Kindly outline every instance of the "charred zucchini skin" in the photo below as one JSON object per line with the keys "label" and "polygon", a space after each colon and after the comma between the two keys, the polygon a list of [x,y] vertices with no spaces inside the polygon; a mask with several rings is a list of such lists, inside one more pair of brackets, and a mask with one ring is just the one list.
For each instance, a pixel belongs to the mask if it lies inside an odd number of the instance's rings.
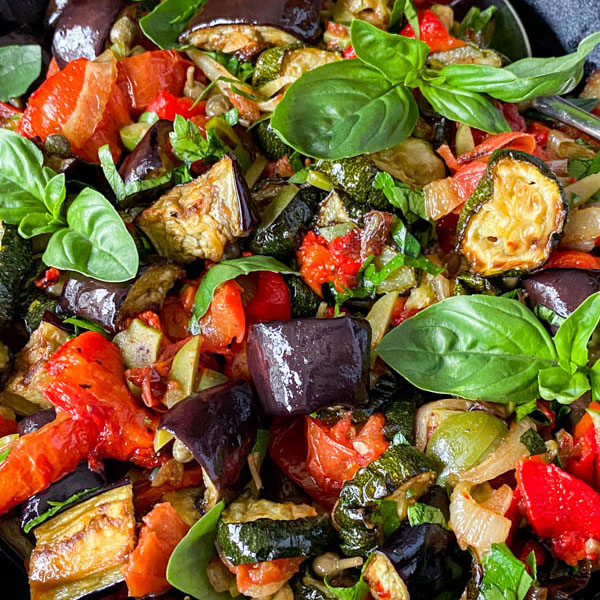
{"label": "charred zucchini skin", "polygon": [[333,539],[333,530],[329,519],[326,515],[290,520],[276,520],[264,518],[244,523],[227,523],[221,520],[217,528],[217,538],[220,549],[225,558],[234,565],[269,561],[284,558],[315,555],[324,552]]}
{"label": "charred zucchini skin", "polygon": [[284,260],[292,256],[301,244],[303,234],[307,232],[324,193],[314,187],[302,188],[272,223],[263,228],[258,228],[253,234],[249,243],[250,250],[257,254],[268,255]]}
{"label": "charred zucchini skin", "polygon": [[543,161],[532,155],[521,151],[506,149],[495,150],[489,161],[487,170],[477,187],[463,208],[457,224],[456,237],[456,246],[457,252],[462,252],[465,235],[470,222],[483,206],[492,199],[494,191],[493,169],[497,163],[506,158],[518,162],[523,162],[531,164],[545,177],[556,183],[559,189],[562,208],[564,215],[560,229],[552,234],[546,253],[545,259],[533,268],[525,268],[511,269],[497,274],[505,276],[517,276],[535,272],[547,262],[553,249],[559,243],[568,215],[569,205],[562,187],[556,176]]}
{"label": "charred zucchini skin", "polygon": [[334,510],[333,520],[339,528],[340,548],[346,556],[366,556],[380,544],[380,532],[368,522],[367,511],[377,509],[377,501],[388,497],[403,484],[420,474],[438,470],[435,461],[409,445],[392,445],[381,457],[359,471],[354,477],[343,485],[338,502]]}
{"label": "charred zucchini skin", "polygon": [[30,241],[19,236],[16,227],[0,223],[0,331],[6,330],[11,324],[16,316],[19,309],[20,293],[23,282],[32,266],[32,251]]}
{"label": "charred zucchini skin", "polygon": [[463,295],[480,294],[496,296],[502,292],[487,279],[477,274],[469,272],[466,272],[456,277],[454,288],[454,295]]}
{"label": "charred zucchini skin", "polygon": [[300,43],[296,43],[265,49],[259,56],[256,63],[252,83],[254,87],[259,87],[279,77],[284,59],[287,52],[298,49],[303,48],[304,44]]}
{"label": "charred zucchini skin", "polygon": [[370,158],[363,156],[332,161],[319,161],[316,165],[316,169],[328,176],[337,187],[343,189],[352,199],[356,203],[366,210],[370,207],[381,210],[387,210],[391,208],[382,190],[377,189],[373,186],[379,170]]}
{"label": "charred zucchini skin", "polygon": [[50,296],[40,291],[36,291],[28,295],[28,302],[26,306],[23,306],[23,319],[27,332],[30,334],[37,329],[42,321],[46,311],[53,313],[58,305],[58,299]]}
{"label": "charred zucchini skin", "polygon": [[316,315],[321,300],[312,290],[300,277],[293,275],[284,276],[290,295],[290,299],[292,312],[291,311],[292,318],[308,318]]}
{"label": "charred zucchini skin", "polygon": [[286,156],[291,156],[294,150],[283,142],[271,126],[270,120],[266,120],[258,124],[254,130],[254,134],[257,145],[269,160],[278,160]]}

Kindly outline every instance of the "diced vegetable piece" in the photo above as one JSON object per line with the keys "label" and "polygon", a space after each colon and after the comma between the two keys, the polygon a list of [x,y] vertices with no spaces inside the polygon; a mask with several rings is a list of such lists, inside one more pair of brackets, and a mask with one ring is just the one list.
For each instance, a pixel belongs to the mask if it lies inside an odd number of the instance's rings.
{"label": "diced vegetable piece", "polygon": [[[272,128],[269,119],[259,123],[254,129],[254,135],[258,146],[269,160],[278,160],[286,156],[291,156],[294,150],[283,142]],[[264,54],[271,51],[280,49],[267,50]]]}
{"label": "diced vegetable piece", "polygon": [[284,276],[290,295],[291,308],[292,312],[291,314],[292,318],[306,318],[315,316],[321,300],[312,290],[308,285],[306,285],[300,277],[292,275]]}
{"label": "diced vegetable piece", "polygon": [[119,346],[126,368],[131,369],[149,366],[157,361],[160,348],[163,336],[161,332],[147,325],[138,319],[134,319],[128,328],[115,336],[113,342]]}
{"label": "diced vegetable piece", "polygon": [[174,358],[169,376],[170,385],[164,400],[165,404],[170,408],[191,394],[197,387],[199,360],[202,347],[202,340],[201,336],[194,336],[178,351]]}
{"label": "diced vegetable piece", "polygon": [[511,150],[498,150],[492,155],[486,172],[476,189],[463,208],[457,228],[458,248],[470,263],[474,272],[484,276],[525,273],[535,270],[546,263],[564,228],[568,207],[562,188],[552,171],[539,159],[523,152]]}
{"label": "diced vegetable piece", "polygon": [[323,407],[340,404],[351,406],[363,405],[368,399],[369,352],[371,333],[367,322],[359,318],[342,317],[335,319],[294,319],[287,322],[277,321],[252,325],[248,342],[248,365],[263,408],[270,415],[308,414]]}
{"label": "diced vegetable piece", "polygon": [[191,262],[198,258],[206,258],[215,261],[221,260],[226,245],[248,235],[255,219],[253,203],[246,183],[237,161],[230,156],[225,156],[208,171],[196,179],[183,185],[177,186],[164,195],[138,217],[138,224],[150,240],[160,255],[181,262]]}
{"label": "diced vegetable piece", "polygon": [[32,596],[38,600],[76,600],[94,592],[103,590],[122,580],[121,569],[135,545],[135,523],[132,486],[127,484],[115,488],[75,506],[37,527],[35,531],[36,544],[29,563],[29,578]]}
{"label": "diced vegetable piece", "polygon": [[[268,82],[280,77],[283,61],[287,53],[294,50],[304,47],[302,43],[294,43],[286,46],[277,46],[264,50],[259,56],[256,62],[252,83],[254,87],[258,88]],[[280,156],[275,158],[269,156],[273,161],[282,157]]]}

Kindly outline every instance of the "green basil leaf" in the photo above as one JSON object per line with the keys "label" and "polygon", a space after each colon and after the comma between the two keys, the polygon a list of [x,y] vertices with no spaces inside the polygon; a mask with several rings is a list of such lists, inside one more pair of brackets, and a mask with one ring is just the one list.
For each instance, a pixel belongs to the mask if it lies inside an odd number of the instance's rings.
{"label": "green basil leaf", "polygon": [[419,82],[419,88],[424,96],[436,111],[441,115],[452,120],[495,134],[510,131],[510,128],[503,115],[485,96],[479,93],[453,87],[445,83],[439,83]]}
{"label": "green basil leaf", "polygon": [[251,62],[242,62],[233,55],[216,51],[205,51],[205,53],[227,69],[233,76],[244,82],[251,80],[253,76],[255,68]]}
{"label": "green basil leaf", "polygon": [[30,213],[22,220],[19,226],[18,231],[21,236],[27,239],[44,234],[52,233],[64,227],[64,221],[56,219],[48,213]]}
{"label": "green basil leaf", "polygon": [[207,129],[205,138],[198,128],[191,120],[187,120],[180,115],[176,115],[173,126],[173,130],[169,135],[172,150],[174,155],[180,160],[188,165],[200,160],[205,160],[216,161],[224,156],[229,150],[222,141],[218,135],[215,129]]}
{"label": "green basil leaf", "polygon": [[61,209],[66,197],[66,182],[65,173],[53,175],[46,185],[44,192],[44,202],[47,209],[55,218],[60,218]]}
{"label": "green basil leaf", "polygon": [[447,522],[442,512],[438,508],[422,503],[417,503],[408,508],[407,516],[411,526],[414,526],[426,523],[436,523],[447,529],[448,529]]}
{"label": "green basil leaf", "polygon": [[534,580],[527,572],[524,563],[517,559],[503,542],[502,544],[492,544],[492,550],[483,557],[484,576],[480,588],[477,600],[523,600],[527,594]]}
{"label": "green basil leaf", "polygon": [[398,503],[394,500],[387,500],[383,500],[377,501],[378,507],[370,516],[370,522],[377,526],[383,531],[384,539],[390,536],[401,524],[401,520],[398,515]]}
{"label": "green basil leaf", "polygon": [[537,400],[533,399],[523,404],[519,405],[515,408],[515,413],[517,421],[518,422],[533,412],[537,410]]}
{"label": "green basil leaf", "polygon": [[540,304],[537,304],[534,309],[534,313],[540,320],[545,321],[549,324],[558,327],[567,319],[559,315],[551,309]]}
{"label": "green basil leaf", "polygon": [[473,34],[477,34],[486,28],[497,11],[497,7],[493,5],[482,11],[478,7],[474,6],[471,7],[463,19],[453,32],[456,36],[461,38],[467,35],[470,30]]}
{"label": "green basil leaf", "polygon": [[397,222],[392,232],[392,237],[398,246],[398,252],[407,256],[417,258],[421,252],[421,246],[419,242],[408,230],[408,229],[401,220],[397,219]]}
{"label": "green basil leaf", "polygon": [[402,24],[402,20],[405,13],[405,8],[406,0],[395,0],[393,6],[392,11],[390,15],[388,31],[395,33],[400,29]]}
{"label": "green basil leaf", "polygon": [[113,282],[128,281],[136,276],[139,265],[139,258],[135,242],[114,207],[98,192],[89,188],[82,191],[70,206],[67,212],[67,220],[68,226],[54,233],[42,258],[45,264],[64,270],[72,270],[102,281]]}
{"label": "green basil leaf", "polygon": [[365,63],[377,69],[390,81],[394,83],[404,83],[409,74],[420,71],[424,66],[430,49],[426,43],[395,34],[388,33],[360,19],[354,19],[351,26],[351,37],[354,50],[359,59]]}
{"label": "green basil leaf", "polygon": [[558,366],[544,369],[538,375],[539,389],[541,397],[547,400],[557,400],[562,403],[569,403],[578,398],[590,389],[590,383],[585,373],[578,371],[572,374]]}
{"label": "green basil leaf", "polygon": [[522,434],[520,438],[520,442],[526,447],[530,455],[544,454],[547,450],[546,446],[543,439],[537,431],[533,428],[530,428]]}
{"label": "green basil leaf", "polygon": [[180,46],[178,39],[186,24],[204,4],[207,0],[166,0],[159,4],[148,14],[141,18],[139,22],[142,32],[153,42],[162,49],[168,49]]}
{"label": "green basil leaf", "polygon": [[195,296],[193,313],[190,322],[190,330],[195,334],[199,333],[198,328],[198,322],[207,312],[216,289],[220,285],[239,276],[259,271],[267,271],[285,274],[298,274],[292,269],[272,257],[257,255],[222,261],[211,267],[201,281]]}
{"label": "green basil leaf", "polygon": [[41,73],[42,61],[42,54],[40,45],[10,45],[8,46],[0,47],[0,101],[5,102],[12,98],[20,96],[24,94]]}
{"label": "green basil leaf", "polygon": [[418,108],[410,91],[403,87],[391,83],[377,70],[357,60],[345,60],[324,65],[306,73],[291,86],[273,114],[271,125],[285,142],[304,155],[324,159],[341,159],[390,148],[405,140],[412,133],[418,118]]}
{"label": "green basil leaf", "polygon": [[538,374],[540,370],[557,365],[556,352],[551,338],[542,325],[529,310],[518,301],[492,296],[473,295],[452,297],[430,307],[402,323],[386,335],[376,350],[385,362],[419,388],[437,393],[452,394],[474,400],[479,399],[502,403],[524,403],[539,397]]}
{"label": "green basil leaf", "polygon": [[64,319],[62,323],[73,325],[77,334],[79,334],[80,330],[87,331],[91,331],[99,333],[108,338],[112,337],[108,331],[103,327],[96,323],[85,318],[79,317],[69,317],[71,318]]}
{"label": "green basil leaf", "polygon": [[0,128],[0,220],[13,225],[17,225],[30,213],[46,213],[46,207],[44,203],[48,182],[49,170],[44,170],[42,153],[33,142],[12,131]]}
{"label": "green basil leaf", "polygon": [[424,197],[422,189],[413,188],[407,184],[395,181],[388,172],[380,171],[377,175],[373,184],[374,188],[383,190],[387,200],[395,207],[401,210],[408,224],[416,222],[419,218],[427,219]]}
{"label": "green basil leaf", "polygon": [[600,403],[600,360],[599,358],[590,369],[590,376],[592,396],[593,400]]}
{"label": "green basil leaf", "polygon": [[600,32],[596,32],[587,37],[580,43],[577,52],[560,57],[548,58],[524,58],[502,69],[483,65],[451,65],[443,68],[440,72],[440,76],[444,77],[448,85],[486,93],[500,100],[511,103],[525,101],[539,96],[567,94],[581,81],[585,59],[600,41]]}
{"label": "green basil leaf", "polygon": [[554,343],[556,347],[561,367],[567,371],[572,370],[571,364],[577,367],[586,367],[588,360],[588,344],[591,337],[600,322],[600,292],[597,292],[586,299],[561,325],[554,337]]}
{"label": "green basil leaf", "polygon": [[207,574],[207,566],[216,555],[215,545],[217,522],[225,506],[225,502],[221,501],[211,509],[196,523],[192,527],[187,534],[176,547],[171,556],[168,563],[166,576],[169,583],[177,589],[196,598],[204,600],[231,600],[231,595],[225,592],[221,593],[216,592],[210,583]]}

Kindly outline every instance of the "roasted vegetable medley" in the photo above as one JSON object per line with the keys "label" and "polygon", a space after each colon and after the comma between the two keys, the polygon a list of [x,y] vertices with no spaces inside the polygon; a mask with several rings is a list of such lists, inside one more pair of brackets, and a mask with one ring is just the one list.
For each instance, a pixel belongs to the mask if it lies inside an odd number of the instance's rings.
{"label": "roasted vegetable medley", "polygon": [[539,110],[539,96],[567,95],[571,104],[600,116],[600,74],[585,63],[600,34],[586,36],[574,53],[554,58],[512,58],[498,41],[499,10],[476,1],[465,10],[423,0],[33,0],[0,3],[0,571],[6,584],[0,596],[16,600],[123,600],[127,598],[310,600],[587,600],[600,597],[600,186],[600,140]]}

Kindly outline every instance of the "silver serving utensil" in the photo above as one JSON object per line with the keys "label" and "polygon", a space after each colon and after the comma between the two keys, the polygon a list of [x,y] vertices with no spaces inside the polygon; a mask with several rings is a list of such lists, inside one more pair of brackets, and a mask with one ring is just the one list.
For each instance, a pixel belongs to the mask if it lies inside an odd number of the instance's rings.
{"label": "silver serving utensil", "polygon": [[[517,13],[509,0],[455,0],[451,4],[457,19],[463,19],[470,7],[475,6],[482,10],[495,5],[497,9],[494,33],[489,47],[499,50],[512,61],[532,56],[531,46],[527,32]],[[554,96],[552,97],[538,97],[532,101],[532,107],[542,114],[576,128],[600,141],[600,119],[561,97]]]}

